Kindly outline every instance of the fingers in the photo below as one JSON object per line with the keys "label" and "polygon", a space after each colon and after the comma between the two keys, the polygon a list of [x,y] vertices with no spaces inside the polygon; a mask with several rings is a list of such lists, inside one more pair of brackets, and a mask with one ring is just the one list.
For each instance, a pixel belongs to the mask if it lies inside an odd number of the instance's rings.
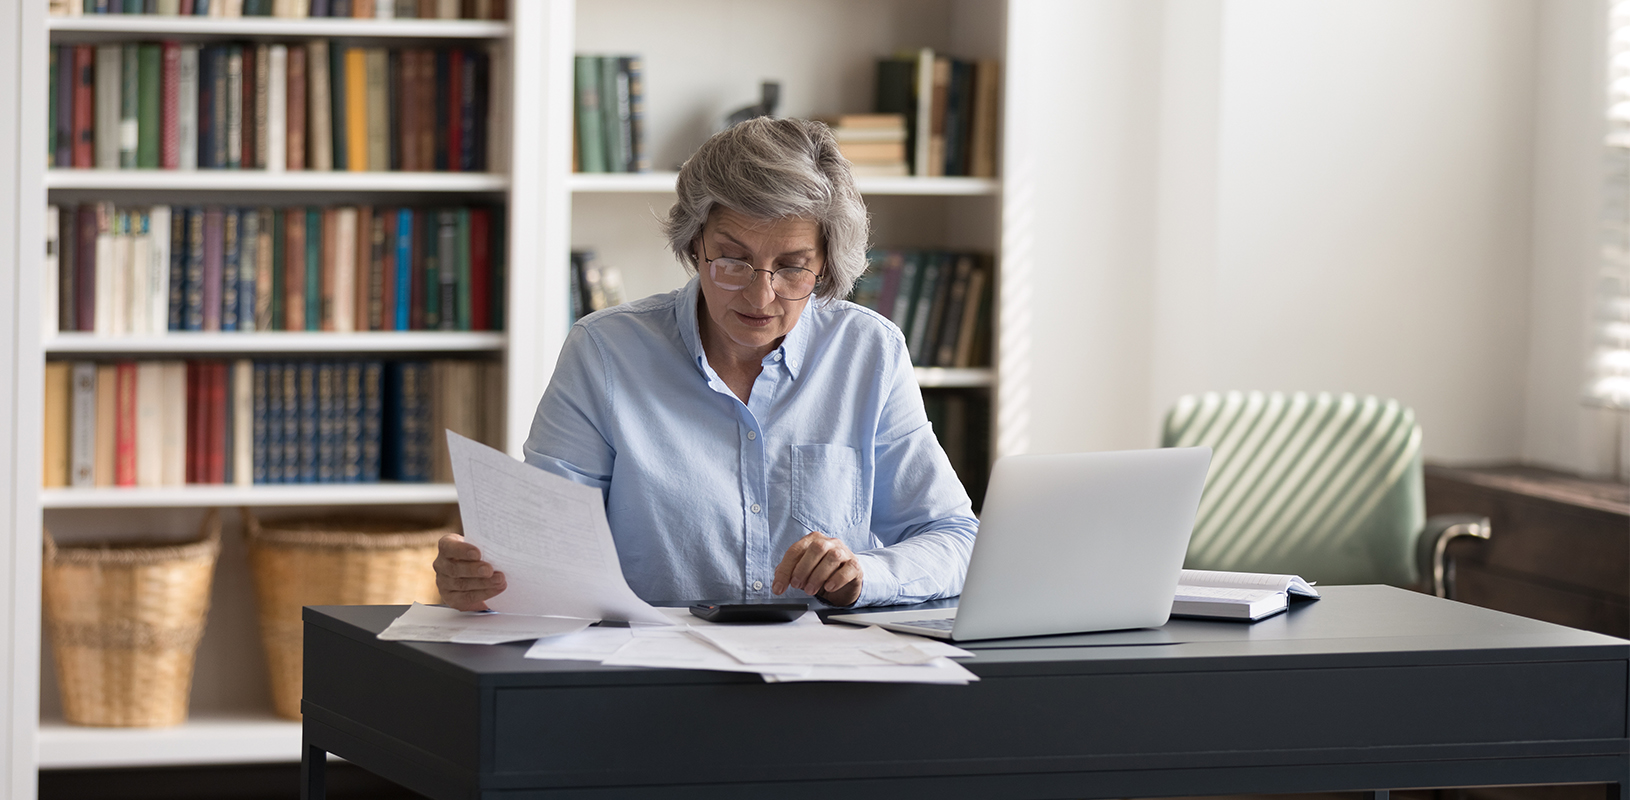
{"label": "fingers", "polygon": [[841,540],[815,531],[794,543],[787,551],[776,570],[772,586],[772,593],[780,594],[790,587],[814,595],[838,589],[856,581],[861,572],[857,558]]}
{"label": "fingers", "polygon": [[438,540],[438,554],[433,564],[437,579],[437,586],[444,603],[458,610],[465,611],[486,609],[485,601],[502,592],[507,586],[503,574],[495,571],[491,565],[480,559],[480,549],[456,534],[450,534]]}
{"label": "fingers", "polygon": [[776,568],[772,582],[772,593],[780,595],[789,587],[796,588],[792,583],[794,570],[800,562],[806,549],[826,537],[818,532],[811,532],[791,545]]}

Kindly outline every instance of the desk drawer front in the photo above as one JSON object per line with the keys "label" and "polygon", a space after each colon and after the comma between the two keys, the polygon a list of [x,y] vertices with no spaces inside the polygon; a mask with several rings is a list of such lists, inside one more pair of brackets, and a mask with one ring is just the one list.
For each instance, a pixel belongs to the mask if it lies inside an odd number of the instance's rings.
{"label": "desk drawer front", "polygon": [[[1161,756],[1232,750],[1245,730],[1254,749],[1266,751],[1613,739],[1626,737],[1626,666],[1622,661],[1465,666],[991,678],[966,687],[857,684],[724,684],[500,690],[496,703],[495,768],[499,774],[553,775],[553,785],[651,780],[745,780],[764,775],[910,774],[912,763],[976,758],[997,772],[1013,759],[1056,759],[1059,768],[1108,756]],[[811,767],[810,748],[831,754]]]}

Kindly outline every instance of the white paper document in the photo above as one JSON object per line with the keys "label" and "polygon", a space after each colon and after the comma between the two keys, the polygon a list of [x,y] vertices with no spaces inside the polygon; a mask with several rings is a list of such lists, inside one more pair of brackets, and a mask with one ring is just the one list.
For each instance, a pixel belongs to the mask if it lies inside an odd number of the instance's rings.
{"label": "white paper document", "polygon": [[908,640],[879,627],[858,628],[847,626],[716,626],[692,629],[692,634],[711,643],[745,665],[872,666],[927,663],[938,657],[918,649]]}
{"label": "white paper document", "polygon": [[449,608],[415,603],[377,637],[382,640],[393,641],[447,642],[471,644],[495,644],[568,634],[584,630],[595,620],[565,617],[473,612],[462,612]]}
{"label": "white paper document", "polygon": [[816,681],[847,682],[929,683],[962,685],[979,680],[978,676],[948,658],[941,657],[927,664],[867,667],[817,666],[800,675],[780,675],[766,674],[763,679],[770,683],[782,683]]}
{"label": "white paper document", "polygon": [[578,632],[538,639],[525,654],[525,658],[543,660],[574,660],[600,662],[614,654],[632,639],[632,629],[624,627],[592,627]]}
{"label": "white paper document", "polygon": [[507,590],[486,602],[490,609],[501,612],[649,622],[667,625],[668,618],[634,594],[625,581],[604,510],[601,492],[514,460],[501,452],[447,430],[447,440],[466,539],[480,548],[482,559],[506,576]]}
{"label": "white paper document", "polygon": [[[795,676],[807,673],[810,668],[804,665],[752,665],[744,664],[704,640],[694,637],[695,628],[674,628],[670,629],[634,629],[630,641],[602,663],[608,665],[687,669],[695,669]],[[803,630],[810,630],[804,626],[798,626]]]}

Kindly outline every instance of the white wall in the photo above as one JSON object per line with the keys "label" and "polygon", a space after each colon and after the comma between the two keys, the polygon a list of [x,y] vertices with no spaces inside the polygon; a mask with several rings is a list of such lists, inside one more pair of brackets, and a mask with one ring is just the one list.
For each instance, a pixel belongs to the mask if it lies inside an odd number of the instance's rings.
{"label": "white wall", "polygon": [[[1515,460],[1526,455],[1572,466],[1562,455],[1579,450],[1575,424],[1581,343],[1580,247],[1588,254],[1593,142],[1585,130],[1598,115],[1587,81],[1599,7],[1594,0],[1542,4],[1526,0],[1322,0],[1171,0],[1167,2],[1018,0],[1012,18],[1011,71],[1046,85],[1010,86],[1008,198],[1031,197],[1033,229],[1009,219],[1009,236],[1031,230],[1018,267],[1035,270],[1031,347],[1009,355],[1021,371],[1034,372],[1028,397],[1012,389],[1000,436],[1004,452],[1138,447],[1152,445],[1162,413],[1179,394],[1212,389],[1334,390],[1392,395],[1414,407],[1423,425],[1427,457],[1445,461]],[[1044,57],[1075,52],[1072,69],[1047,68]],[[1026,310],[1004,302],[1010,317]]]}

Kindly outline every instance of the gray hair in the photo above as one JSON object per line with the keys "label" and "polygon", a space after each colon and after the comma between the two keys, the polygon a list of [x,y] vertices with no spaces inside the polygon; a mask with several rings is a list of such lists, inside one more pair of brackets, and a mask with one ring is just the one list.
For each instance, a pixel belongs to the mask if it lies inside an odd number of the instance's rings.
{"label": "gray hair", "polygon": [[793,217],[815,220],[821,233],[826,278],[815,294],[823,302],[845,298],[867,267],[868,216],[847,160],[840,154],[836,139],[826,124],[809,120],[757,118],[736,125],[711,137],[682,166],[677,181],[677,199],[663,224],[670,248],[692,273],[698,268],[694,245],[716,204],[753,218],[771,220]]}

